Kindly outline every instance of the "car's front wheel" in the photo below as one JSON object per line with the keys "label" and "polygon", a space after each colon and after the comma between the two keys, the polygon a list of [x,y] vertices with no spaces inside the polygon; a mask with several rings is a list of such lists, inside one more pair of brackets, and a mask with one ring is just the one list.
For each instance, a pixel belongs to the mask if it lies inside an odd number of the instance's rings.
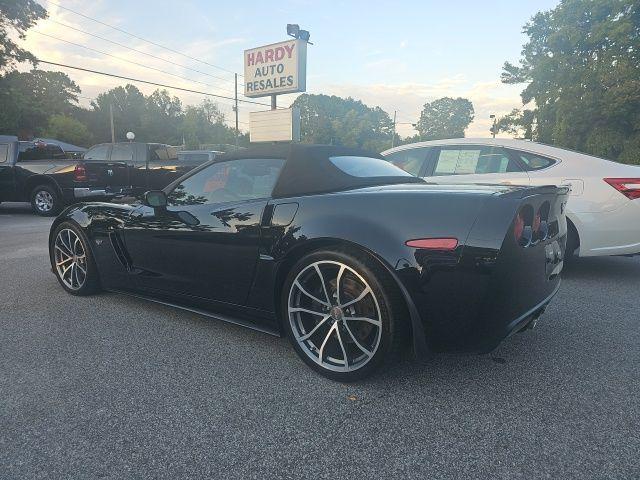
{"label": "car's front wheel", "polygon": [[377,369],[396,347],[400,338],[398,315],[403,310],[394,284],[382,267],[366,257],[342,252],[319,251],[302,258],[293,268],[288,276],[283,293],[284,324],[296,352],[308,365],[325,376],[340,381],[354,381],[365,377]]}
{"label": "car's front wheel", "polygon": [[79,227],[69,222],[63,222],[55,230],[50,247],[50,259],[53,270],[59,282],[66,291],[74,295],[89,295],[99,290],[100,286],[97,269],[86,237]]}

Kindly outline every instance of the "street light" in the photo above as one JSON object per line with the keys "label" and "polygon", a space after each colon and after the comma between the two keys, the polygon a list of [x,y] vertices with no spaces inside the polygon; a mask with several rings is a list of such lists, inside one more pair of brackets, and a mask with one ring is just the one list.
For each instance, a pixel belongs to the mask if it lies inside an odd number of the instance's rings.
{"label": "street light", "polygon": [[297,39],[301,39],[307,43],[313,45],[309,40],[310,36],[310,32],[305,30],[300,29],[299,24],[287,24],[287,35]]}
{"label": "street light", "polygon": [[490,114],[489,118],[492,119],[493,119],[493,124],[490,130],[492,134],[492,136],[495,140],[496,134],[496,130],[497,124],[496,115],[492,114]]}

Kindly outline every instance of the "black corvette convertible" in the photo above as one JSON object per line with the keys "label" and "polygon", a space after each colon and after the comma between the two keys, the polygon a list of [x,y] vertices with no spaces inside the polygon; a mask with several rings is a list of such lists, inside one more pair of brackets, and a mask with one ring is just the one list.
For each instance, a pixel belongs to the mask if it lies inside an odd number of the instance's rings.
{"label": "black corvette convertible", "polygon": [[431,185],[398,169],[378,156],[359,150],[329,146],[279,145],[249,149],[219,157],[184,176],[161,191],[149,191],[140,205],[88,203],[68,207],[52,224],[49,243],[52,268],[63,288],[73,295],[87,295],[102,289],[143,297],[277,335],[288,334],[297,353],[309,365],[330,378],[347,381],[364,377],[408,343],[418,356],[435,351],[488,352],[504,338],[535,323],[559,287],[566,236],[566,188],[469,185]]}

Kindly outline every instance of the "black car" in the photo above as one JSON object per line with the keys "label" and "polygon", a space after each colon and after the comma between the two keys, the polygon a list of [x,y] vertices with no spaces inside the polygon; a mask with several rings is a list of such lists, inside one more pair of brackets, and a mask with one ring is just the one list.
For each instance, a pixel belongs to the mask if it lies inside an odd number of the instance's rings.
{"label": "black car", "polygon": [[367,375],[403,346],[403,336],[408,335],[417,356],[432,351],[490,352],[506,337],[533,324],[559,288],[566,234],[566,187],[460,186],[430,185],[371,153],[343,147],[291,145],[253,148],[221,156],[186,175],[163,190],[147,192],[145,205],[90,203],[71,206],[53,222],[49,242],[52,269],[65,290],[74,295],[87,295],[102,289],[129,294],[194,311],[273,334],[287,334],[300,357],[313,368],[331,378],[348,382]]}

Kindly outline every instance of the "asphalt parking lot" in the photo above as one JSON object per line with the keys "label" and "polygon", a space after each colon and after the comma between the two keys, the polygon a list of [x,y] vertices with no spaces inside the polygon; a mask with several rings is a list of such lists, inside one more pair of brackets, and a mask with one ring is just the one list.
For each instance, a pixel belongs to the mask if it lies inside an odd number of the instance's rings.
{"label": "asphalt parking lot", "polygon": [[407,359],[367,381],[353,385],[337,384],[313,373],[297,357],[286,341],[179,310],[113,294],[78,299],[65,293],[48,269],[47,236],[51,220],[35,217],[22,205],[0,205],[0,478],[369,478],[637,478],[640,474],[640,258],[585,258],[566,268],[560,292],[535,330],[514,336],[488,356],[440,355],[425,363]]}

